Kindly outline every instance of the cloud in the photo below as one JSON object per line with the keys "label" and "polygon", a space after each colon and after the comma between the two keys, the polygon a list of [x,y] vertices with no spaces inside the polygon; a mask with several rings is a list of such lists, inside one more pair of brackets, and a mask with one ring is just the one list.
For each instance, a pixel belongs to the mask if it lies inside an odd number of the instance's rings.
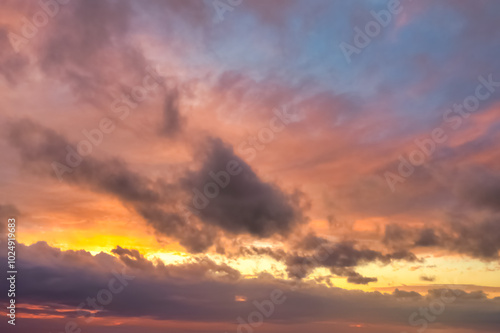
{"label": "cloud", "polygon": [[458,289],[444,289],[430,289],[428,292],[427,298],[433,299],[437,299],[442,297],[442,295],[454,295],[459,301],[466,300],[484,300],[488,299],[487,295],[481,290],[474,291],[468,292]]}
{"label": "cloud", "polygon": [[438,245],[439,241],[438,237],[436,235],[434,230],[429,228],[421,230],[419,237],[415,242],[415,246],[421,246],[423,247],[434,246]]}
{"label": "cloud", "polygon": [[429,282],[433,282],[437,279],[436,278],[435,276],[430,276],[422,275],[421,277],[420,275],[420,280],[423,281]]}
{"label": "cloud", "polygon": [[452,236],[448,238],[444,238],[444,242],[445,246],[457,252],[467,254],[471,256],[487,260],[495,260],[499,258],[500,244],[500,216],[492,216],[479,222],[471,221],[468,219],[457,219],[451,222],[451,226],[453,232]]}
{"label": "cloud", "polygon": [[[261,302],[269,298],[272,290],[281,289],[286,301],[276,306],[276,311],[265,321],[269,323],[311,323],[328,320],[369,323],[383,323],[387,325],[407,325],[408,318],[418,307],[429,307],[428,301],[451,291],[435,289],[430,291],[426,300],[417,293],[397,290],[391,295],[374,292],[351,291],[310,284],[299,285],[297,290],[292,290],[289,283],[268,277],[261,279],[218,279],[219,271],[231,271],[223,266],[203,260],[175,265],[163,265],[149,261],[133,249],[116,248],[113,252],[117,257],[102,253],[94,255],[84,251],[62,251],[41,242],[28,246],[19,244],[19,265],[23,267],[23,274],[18,275],[19,297],[25,304],[43,305],[39,313],[51,313],[46,307],[57,309],[74,309],[89,297],[95,297],[99,291],[106,287],[113,276],[113,270],[136,277],[118,294],[113,295],[113,301],[96,314],[96,318],[140,318],[146,316],[153,319],[198,322],[219,322],[234,323],[237,317],[255,312],[254,301]],[[460,290],[452,290],[458,301],[446,305],[446,314],[440,317],[440,323],[447,327],[461,327],[474,325],[478,329],[494,331],[500,322],[497,315],[498,302],[487,298],[482,291],[468,293]],[[245,296],[248,302],[235,302],[235,295]],[[75,312],[69,311],[63,314],[76,321]],[[464,310],[469,315],[463,316]],[[99,325],[97,320],[93,325]]]}
{"label": "cloud", "polygon": [[435,226],[431,228],[413,228],[410,230],[405,230],[401,226],[393,224],[386,226],[386,231],[383,238],[383,242],[388,246],[394,248],[406,250],[417,247],[434,247],[444,249],[450,252],[465,254],[475,258],[489,261],[498,259],[500,248],[500,217],[497,213],[485,215],[488,217],[474,215],[470,216],[463,214],[454,214],[444,223]]}
{"label": "cloud", "polygon": [[166,276],[186,281],[189,280],[198,280],[202,278],[212,279],[216,280],[220,279],[236,281],[241,277],[240,272],[224,263],[218,264],[211,259],[205,256],[195,257],[181,264],[175,264],[165,265],[161,260],[151,261],[147,259],[136,250],[132,249],[125,249],[117,245],[111,252],[117,255],[124,264],[132,269],[137,269],[146,272],[153,272],[164,277]]}
{"label": "cloud", "polygon": [[21,81],[27,67],[29,63],[29,59],[26,55],[20,54],[15,52],[9,40],[9,32],[7,29],[0,27],[0,49],[3,51],[0,55],[0,73],[10,85],[15,85]]}
{"label": "cloud", "polygon": [[400,290],[397,288],[396,288],[393,293],[392,295],[397,298],[420,298],[423,296],[418,293],[419,292],[411,291],[407,292],[409,291]]}
{"label": "cloud", "polygon": [[362,265],[373,262],[378,262],[386,265],[396,260],[402,260],[410,262],[420,261],[413,253],[405,251],[401,251],[385,254],[369,249],[364,248],[358,249],[353,242],[348,242],[334,243],[313,234],[309,234],[296,244],[302,247],[303,254],[293,253],[288,254],[282,259],[286,264],[289,277],[303,279],[313,272],[315,268],[322,267],[328,268],[332,274],[348,278],[347,281],[356,284],[366,284],[377,281],[377,277],[364,277],[353,270],[353,268]]}
{"label": "cloud", "polygon": [[[232,148],[225,144],[219,139],[210,139],[202,168],[196,172],[188,171],[179,183],[169,183],[162,179],[152,180],[148,177],[130,169],[126,162],[119,159],[98,159],[93,156],[87,156],[64,178],[71,184],[112,195],[121,200],[124,205],[131,205],[158,233],[179,239],[180,243],[192,252],[201,252],[212,246],[217,238],[217,228],[233,234],[248,234],[258,237],[269,237],[278,233],[282,235],[289,233],[295,225],[304,220],[301,210],[301,193],[286,194],[273,184],[262,181],[247,164],[234,154]],[[17,148],[27,169],[40,174],[55,176],[53,162],[67,163],[68,152],[76,152],[77,148],[56,132],[27,119],[11,121],[7,128],[7,137],[11,145]],[[196,187],[202,191],[207,183],[217,186],[210,173],[225,172],[229,161],[236,161],[242,170],[241,174],[232,176],[227,186],[221,188],[218,197],[210,199],[210,204],[199,212],[198,216],[200,223],[196,223],[194,215],[190,218],[175,205]]]}
{"label": "cloud", "polygon": [[8,219],[13,218],[17,221],[20,215],[20,213],[17,207],[13,205],[9,204],[0,204],[0,237],[2,238],[0,242],[2,242],[6,240],[7,230]]}
{"label": "cloud", "polygon": [[[196,252],[203,250],[212,244],[214,234],[209,230],[198,226],[188,225],[185,218],[166,206],[170,203],[175,203],[174,192],[178,188],[161,180],[154,181],[130,169],[124,161],[117,159],[100,160],[87,155],[69,174],[64,175],[64,179],[71,184],[103,193],[110,194],[121,200],[124,205],[132,207],[152,225],[155,229],[164,234],[178,239],[187,248]],[[76,152],[76,147],[68,142],[65,138],[54,131],[43,127],[27,119],[11,122],[8,128],[8,138],[11,144],[18,149],[27,169],[45,176],[56,176],[51,166],[53,162],[67,163],[68,147]]]}
{"label": "cloud", "polygon": [[411,236],[412,232],[406,228],[403,228],[397,224],[391,223],[385,226],[384,236],[382,240],[383,243],[393,248],[404,248],[408,242],[408,238]]}
{"label": "cloud", "polygon": [[165,98],[163,110],[163,121],[161,131],[162,134],[167,136],[172,137],[178,134],[182,129],[183,124],[185,120],[180,113],[180,109],[179,100],[180,98],[178,89],[173,89],[168,92]]}
{"label": "cloud", "polygon": [[479,208],[486,208],[496,212],[500,211],[500,176],[492,171],[477,166],[475,167],[471,167],[465,170],[460,174],[460,178],[456,181],[455,190],[458,194],[462,202],[469,205],[473,205]]}
{"label": "cloud", "polygon": [[[158,203],[165,189],[162,184],[154,182],[130,170],[126,163],[117,159],[111,159],[104,161],[99,160],[91,156],[81,157],[81,163],[73,169],[71,174],[65,175],[65,179],[71,183],[80,185],[114,195],[124,201],[136,203]],[[66,164],[68,155],[76,156],[77,148],[55,131],[44,127],[28,119],[12,121],[8,127],[7,137],[12,146],[17,148],[27,169],[56,177],[52,163],[57,162]]]}
{"label": "cloud", "polygon": [[[207,206],[198,210],[198,217],[207,224],[217,226],[231,233],[238,234],[247,233],[259,237],[269,237],[277,233],[285,235],[291,231],[293,227],[304,220],[301,209],[301,194],[297,192],[290,194],[284,192],[274,184],[262,181],[247,163],[233,153],[233,149],[218,139],[209,139],[206,158],[199,170],[188,173],[182,181],[186,191],[192,191],[207,195],[205,191],[215,191],[211,189],[207,190],[207,184],[212,184],[212,188],[216,187],[218,192],[214,198],[205,198]],[[240,171],[235,175],[231,175],[226,171],[230,163],[234,163]]]}
{"label": "cloud", "polygon": [[240,247],[237,253],[238,256],[267,256],[285,264],[289,278],[303,279],[312,274],[315,269],[321,267],[329,269],[332,274],[347,278],[347,282],[355,284],[365,284],[378,281],[377,277],[365,277],[355,271],[354,268],[372,262],[378,262],[384,265],[389,264],[394,261],[421,262],[413,253],[403,250],[385,254],[381,252],[372,250],[365,248],[358,249],[355,243],[346,241],[338,243],[332,242],[313,233],[310,233],[291,244],[294,251],[287,252],[279,248],[249,246],[251,247]]}
{"label": "cloud", "polygon": [[347,282],[355,284],[360,284],[365,285],[371,282],[377,282],[378,280],[377,278],[373,277],[364,277],[360,274],[352,271],[347,274]]}

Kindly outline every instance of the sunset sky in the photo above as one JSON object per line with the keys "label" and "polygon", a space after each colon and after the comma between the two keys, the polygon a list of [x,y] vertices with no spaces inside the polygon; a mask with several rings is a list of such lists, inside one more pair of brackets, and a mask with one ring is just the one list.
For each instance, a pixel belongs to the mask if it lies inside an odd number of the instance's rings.
{"label": "sunset sky", "polygon": [[7,284],[3,279],[0,300],[1,332],[106,333],[212,332],[467,333],[500,331],[500,2],[495,0],[343,0],[1,0],[0,5],[0,171],[1,267],[7,267],[7,218],[16,218],[17,258],[16,326],[7,324]]}

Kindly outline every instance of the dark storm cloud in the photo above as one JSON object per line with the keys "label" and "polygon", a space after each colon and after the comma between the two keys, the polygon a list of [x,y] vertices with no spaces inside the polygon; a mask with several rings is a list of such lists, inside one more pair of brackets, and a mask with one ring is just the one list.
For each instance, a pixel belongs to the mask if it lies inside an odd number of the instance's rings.
{"label": "dark storm cloud", "polygon": [[[197,262],[175,265],[160,265],[146,260],[136,250],[117,248],[113,251],[117,257],[102,253],[94,256],[84,251],[61,251],[41,242],[28,246],[20,245],[19,263],[23,268],[23,274],[18,275],[19,299],[23,299],[23,303],[44,306],[37,314],[51,313],[51,307],[70,310],[65,315],[74,320],[76,307],[90,297],[96,297],[99,291],[107,288],[109,281],[115,277],[113,271],[134,277],[120,293],[113,295],[113,300],[95,315],[99,317],[147,317],[152,319],[203,322],[221,322],[234,323],[239,316],[245,317],[256,310],[253,301],[262,302],[268,299],[274,289],[283,291],[284,303],[275,306],[276,311],[265,321],[271,323],[291,322],[296,323],[309,323],[327,320],[339,320],[359,323],[362,313],[362,323],[377,323],[407,325],[409,316],[420,307],[428,307],[430,301],[452,292],[457,298],[456,302],[446,305],[446,313],[439,317],[441,325],[456,327],[476,325],[476,329],[492,330],[500,324],[497,314],[500,304],[490,299],[481,291],[467,293],[460,290],[431,290],[426,298],[419,297],[417,293],[396,290],[392,295],[375,292],[350,291],[309,284],[302,286],[295,290],[286,282],[268,277],[260,279],[222,279],[218,277],[220,270],[229,271],[221,266],[201,259]],[[247,296],[247,302],[235,302],[235,295]]]}
{"label": "dark storm cloud", "polygon": [[[208,183],[214,184],[219,189],[219,193],[213,198],[206,198],[204,207],[200,207],[198,214],[201,220],[209,224],[217,226],[223,229],[236,234],[247,233],[261,237],[268,237],[276,233],[286,234],[298,223],[304,220],[301,211],[301,197],[300,193],[287,194],[280,190],[276,185],[262,181],[255,173],[248,164],[234,154],[233,149],[218,139],[210,139],[207,156],[202,166],[198,171],[189,173],[183,180],[183,185],[187,191],[204,193]],[[229,163],[237,163],[240,173],[231,176],[227,171]],[[216,185],[218,181],[213,179],[218,176],[220,185]],[[198,198],[202,195],[198,194]]]}

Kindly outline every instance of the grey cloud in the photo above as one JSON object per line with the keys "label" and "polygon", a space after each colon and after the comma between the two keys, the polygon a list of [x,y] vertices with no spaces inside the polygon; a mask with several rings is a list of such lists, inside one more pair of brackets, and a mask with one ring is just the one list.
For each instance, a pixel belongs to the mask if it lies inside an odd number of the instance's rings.
{"label": "grey cloud", "polygon": [[430,276],[422,275],[421,277],[420,275],[420,280],[423,281],[430,282],[434,282],[436,280],[435,276]]}
{"label": "grey cloud", "polygon": [[18,82],[22,81],[22,77],[26,68],[29,64],[29,60],[26,55],[20,53],[16,53],[11,44],[8,37],[9,31],[1,27],[0,28],[0,50],[2,50],[0,57],[0,73],[5,79],[8,82],[12,85],[16,85]]}
{"label": "grey cloud", "polygon": [[396,288],[393,293],[392,295],[397,298],[420,298],[423,296],[418,293],[414,291],[407,292],[409,291],[400,290],[397,288]]}
{"label": "grey cloud", "polygon": [[385,226],[385,230],[383,240],[382,238],[383,243],[393,248],[399,248],[407,246],[408,239],[411,235],[411,231],[406,228],[403,228],[397,224],[392,223]]}
{"label": "grey cloud", "polygon": [[241,276],[240,272],[224,263],[220,264],[215,263],[212,259],[204,256],[192,258],[189,262],[185,262],[181,264],[173,264],[165,265],[162,261],[158,260],[154,262],[147,259],[134,249],[126,249],[118,246],[111,252],[117,255],[124,264],[132,269],[138,269],[145,272],[155,273],[165,277],[165,276],[187,280],[206,278],[209,279],[238,280]]}
{"label": "grey cloud", "polygon": [[234,234],[249,233],[255,236],[268,237],[276,233],[287,234],[298,223],[304,220],[301,211],[301,197],[300,193],[287,194],[273,184],[262,181],[255,173],[248,164],[234,154],[233,149],[218,139],[210,139],[208,152],[201,168],[197,171],[188,173],[183,180],[183,185],[186,191],[192,192],[194,188],[203,193],[206,185],[210,183],[216,183],[210,175],[226,171],[228,162],[233,161],[237,162],[242,171],[238,174],[232,176],[224,187],[219,187],[219,194],[215,197],[210,199],[205,208],[199,209],[198,215],[201,220],[209,224],[217,226]]}
{"label": "grey cloud", "polygon": [[0,236],[1,238],[0,243],[1,243],[7,239],[6,235],[8,230],[7,227],[8,219],[13,218],[17,220],[20,216],[20,212],[16,206],[9,204],[0,204]]}
{"label": "grey cloud", "polygon": [[65,6],[55,18],[46,26],[37,51],[40,61],[40,67],[46,74],[59,79],[70,86],[76,95],[84,100],[94,103],[107,96],[105,90],[116,85],[134,85],[142,81],[147,64],[141,50],[131,43],[129,38],[124,38],[130,31],[132,23],[133,7],[128,1],[75,0]]}
{"label": "grey cloud", "polygon": [[[161,179],[153,180],[134,171],[123,161],[118,159],[97,159],[92,156],[86,156],[76,168],[63,176],[72,184],[89,188],[96,191],[110,194],[121,200],[125,205],[129,205],[142,216],[161,234],[179,239],[182,245],[192,252],[201,252],[213,245],[217,237],[217,228],[236,234],[246,233],[260,237],[268,237],[278,233],[285,234],[303,219],[300,207],[300,195],[296,193],[290,195],[283,192],[275,185],[261,181],[251,168],[235,155],[232,149],[217,139],[212,139],[203,167],[197,172],[188,172],[180,184],[174,183],[167,183]],[[56,132],[26,119],[11,122],[7,128],[7,139],[19,152],[26,168],[36,173],[55,176],[52,166],[53,161],[65,164],[69,146],[75,152],[77,148]],[[206,183],[214,181],[209,175],[210,171],[217,172],[226,169],[226,163],[231,160],[237,161],[243,170],[242,174],[232,177],[228,186],[222,189],[218,197],[211,200],[210,205],[199,213],[198,217],[202,224],[196,223],[194,215],[187,217],[185,212],[179,212],[174,204],[179,202],[179,196],[187,196],[192,187],[202,188]]]}
{"label": "grey cloud", "polygon": [[416,247],[426,247],[433,246],[445,249],[452,252],[460,253],[485,260],[491,261],[499,258],[498,252],[500,251],[500,217],[496,214],[490,214],[480,220],[474,217],[470,217],[458,214],[451,217],[449,221],[438,227],[418,229],[410,231],[405,231],[402,227],[395,225],[387,226],[383,242],[390,247],[404,249],[394,253],[402,255],[408,249]]}
{"label": "grey cloud", "polygon": [[377,282],[378,280],[377,278],[373,277],[365,277],[358,273],[353,271],[347,273],[347,282],[355,284],[358,284],[365,285],[371,282]]}
{"label": "grey cloud", "polygon": [[179,100],[180,98],[178,89],[173,89],[167,93],[164,103],[163,114],[163,121],[161,131],[162,134],[167,136],[172,137],[179,133],[182,129],[183,124],[185,120],[180,113],[180,109]]}
{"label": "grey cloud", "polygon": [[445,246],[453,250],[470,255],[474,257],[482,258],[488,260],[495,260],[499,258],[498,253],[500,249],[500,217],[496,216],[493,216],[479,222],[464,220],[456,220],[450,223],[454,234],[448,239],[445,239]]}
{"label": "grey cloud", "polygon": [[357,249],[354,244],[349,242],[337,243],[333,243],[311,234],[304,238],[299,244],[304,244],[308,250],[313,249],[313,243],[317,243],[313,251],[307,251],[308,255],[291,254],[286,257],[285,262],[287,266],[288,275],[295,278],[302,279],[311,273],[316,267],[324,267],[330,269],[331,273],[348,278],[348,282],[358,284],[364,284],[377,281],[377,277],[364,277],[353,270],[354,267],[372,262],[379,262],[383,264],[388,264],[395,260],[404,260],[410,262],[414,262],[419,260],[412,252],[402,251],[386,254],[368,249]]}
{"label": "grey cloud", "polygon": [[[159,201],[162,194],[162,184],[153,182],[129,169],[125,162],[114,158],[103,162],[90,156],[83,158],[80,165],[76,167],[70,175],[66,174],[66,179],[70,182],[89,187],[93,189],[112,194],[125,201],[154,203]],[[26,167],[55,176],[51,163],[57,162],[66,164],[66,157],[68,153],[67,146],[76,151],[76,147],[68,142],[65,138],[54,131],[43,127],[27,119],[11,122],[8,131],[8,140],[20,153]]]}
{"label": "grey cloud", "polygon": [[238,254],[238,256],[268,256],[276,260],[277,261],[281,261],[285,259],[287,254],[284,250],[280,249],[274,249],[270,247],[260,247],[252,246],[250,247],[240,247]]}
{"label": "grey cloud", "polygon": [[[180,239],[181,243],[187,248],[196,252],[205,249],[212,244],[213,239],[207,239],[212,233],[200,228],[186,225],[186,220],[181,216],[163,207],[163,203],[174,201],[172,196],[177,186],[168,184],[160,180],[154,181],[131,170],[126,163],[118,159],[100,160],[96,159],[91,156],[85,156],[80,165],[73,169],[72,173],[63,176],[69,183],[116,196],[127,206],[131,206],[161,233]],[[29,120],[20,120],[10,124],[7,136],[11,144],[18,149],[23,160],[24,166],[34,172],[55,177],[55,173],[51,166],[54,161],[65,163],[67,151],[67,147],[76,148],[63,137],[54,131],[43,127]],[[201,243],[205,238],[205,243]]]}
{"label": "grey cloud", "polygon": [[444,289],[432,289],[428,291],[427,298],[434,299],[440,298],[444,296],[453,297],[459,300],[459,301],[466,300],[470,301],[479,300],[479,301],[488,299],[487,295],[484,291],[480,290],[468,292],[458,289],[450,289],[452,288]]}
{"label": "grey cloud", "polygon": [[[27,304],[40,305],[57,308],[74,309],[88,297],[95,297],[99,290],[106,288],[114,269],[120,272],[126,267],[124,274],[136,276],[121,293],[114,295],[114,299],[97,317],[147,317],[159,320],[169,320],[199,322],[219,322],[234,323],[237,317],[255,311],[254,301],[261,302],[269,298],[271,291],[279,288],[284,294],[285,302],[276,306],[276,311],[266,322],[277,324],[285,321],[295,323],[311,323],[328,320],[354,321],[358,323],[383,323],[387,325],[407,325],[409,315],[419,308],[429,306],[429,300],[442,295],[440,290],[429,291],[428,299],[423,299],[413,292],[395,291],[392,295],[372,292],[351,291],[309,284],[293,291],[288,283],[268,276],[261,279],[223,280],[215,278],[217,274],[206,274],[218,269],[213,263],[203,261],[183,264],[178,268],[169,265],[163,266],[147,261],[134,249],[115,248],[116,257],[102,253],[94,256],[84,251],[61,251],[41,243],[29,246],[20,245],[22,254],[19,258],[24,274],[18,275],[19,297]],[[458,295],[457,301],[446,306],[446,313],[440,316],[440,324],[451,327],[462,327],[474,324],[477,329],[494,331],[500,323],[497,315],[499,302],[486,298],[481,291],[468,293],[460,290],[452,292]],[[248,302],[234,302],[235,295],[247,296]],[[128,262],[125,258],[135,261],[140,261],[140,265]],[[69,312],[70,317],[76,314]]]}

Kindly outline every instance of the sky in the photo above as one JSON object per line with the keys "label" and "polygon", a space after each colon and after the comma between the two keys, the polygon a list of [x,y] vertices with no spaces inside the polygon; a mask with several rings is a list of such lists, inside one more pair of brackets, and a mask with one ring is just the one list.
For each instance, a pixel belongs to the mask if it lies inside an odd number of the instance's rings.
{"label": "sky", "polygon": [[0,1],[0,239],[2,267],[8,267],[8,219],[16,220],[16,325],[9,324],[8,280],[1,282],[1,332],[107,333],[126,332],[231,332],[448,333],[498,332],[500,325],[500,83],[500,2],[493,0],[363,0],[9,0]]}

